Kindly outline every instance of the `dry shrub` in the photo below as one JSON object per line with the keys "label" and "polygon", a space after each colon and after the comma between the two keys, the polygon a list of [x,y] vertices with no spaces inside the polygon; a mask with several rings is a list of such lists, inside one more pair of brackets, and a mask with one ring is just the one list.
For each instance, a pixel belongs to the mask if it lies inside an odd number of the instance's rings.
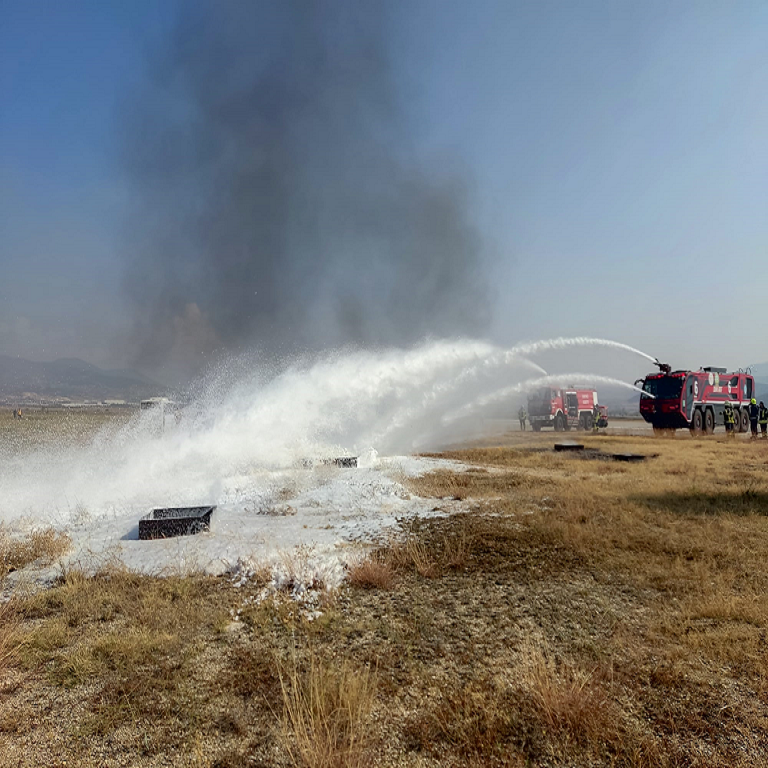
{"label": "dry shrub", "polygon": [[388,555],[394,569],[407,572],[413,569],[421,576],[427,578],[436,578],[439,574],[439,567],[428,544],[420,539],[417,535],[409,534],[405,541],[393,543],[390,547]]}
{"label": "dry shrub", "polygon": [[71,544],[69,537],[56,531],[52,528],[47,528],[35,531],[24,537],[13,536],[4,527],[0,525],[0,576],[12,571],[19,570],[32,563],[36,563],[42,566],[49,565],[62,555],[67,552]]}
{"label": "dry shrub", "polygon": [[394,571],[391,562],[378,553],[373,553],[350,565],[348,579],[352,586],[365,589],[382,589],[387,590],[391,589],[394,583]]}
{"label": "dry shrub", "polygon": [[327,664],[312,654],[304,667],[300,666],[294,654],[290,663],[279,669],[284,708],[282,735],[284,745],[293,765],[305,768],[353,768],[371,765],[371,737],[367,722],[375,699],[378,676],[369,668],[356,668],[347,663]]}
{"label": "dry shrub", "polygon": [[578,743],[596,745],[618,741],[620,722],[615,708],[593,674],[568,661],[556,661],[550,649],[529,643],[523,649],[519,669],[521,686],[528,695],[545,731],[557,733]]}
{"label": "dry shrub", "polygon": [[467,565],[476,541],[476,536],[470,529],[469,521],[465,519],[460,527],[449,535],[444,537],[442,547],[442,562],[446,568],[456,570],[461,570]]}

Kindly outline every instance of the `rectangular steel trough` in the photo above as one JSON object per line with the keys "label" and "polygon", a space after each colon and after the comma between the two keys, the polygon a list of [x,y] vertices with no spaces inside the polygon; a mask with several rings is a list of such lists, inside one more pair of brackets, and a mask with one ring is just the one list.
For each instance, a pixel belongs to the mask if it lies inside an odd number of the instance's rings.
{"label": "rectangular steel trough", "polygon": [[187,535],[191,535],[210,530],[210,521],[212,512],[216,509],[216,506],[201,506],[195,507],[158,508],[153,510],[139,520],[139,540],[166,538]]}
{"label": "rectangular steel trough", "polygon": [[358,466],[358,458],[356,457],[346,457],[328,458],[316,459],[306,458],[301,460],[300,464],[302,467],[310,469],[319,464],[328,466],[333,465],[344,468],[354,468]]}
{"label": "rectangular steel trough", "polygon": [[323,459],[321,463],[328,465],[335,465],[339,467],[348,468],[352,468],[357,467],[357,457],[339,457],[337,458],[327,459]]}

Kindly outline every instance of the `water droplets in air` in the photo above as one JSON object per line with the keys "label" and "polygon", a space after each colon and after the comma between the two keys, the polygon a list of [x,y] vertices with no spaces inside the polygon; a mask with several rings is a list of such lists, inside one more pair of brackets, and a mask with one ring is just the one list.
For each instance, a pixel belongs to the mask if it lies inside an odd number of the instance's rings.
{"label": "water droplets in air", "polygon": [[554,383],[608,384],[632,387],[618,380],[588,374],[550,375],[532,358],[542,352],[588,346],[602,347],[651,359],[649,355],[619,342],[578,336],[525,343],[506,349],[478,340],[430,341],[414,348],[333,353],[311,360],[300,360],[272,376],[257,364],[240,367],[234,382],[226,376],[211,379],[203,386],[178,423],[172,420],[163,434],[158,434],[150,414],[137,415],[127,426],[105,431],[87,446],[51,445],[3,458],[0,494],[0,521],[24,515],[44,519],[69,519],[81,506],[101,515],[118,509],[221,501],[240,481],[252,483],[261,476],[267,484],[271,473],[295,466],[306,458],[351,454],[365,456],[402,454],[442,446],[446,440],[464,438],[477,426],[472,417],[538,386]]}

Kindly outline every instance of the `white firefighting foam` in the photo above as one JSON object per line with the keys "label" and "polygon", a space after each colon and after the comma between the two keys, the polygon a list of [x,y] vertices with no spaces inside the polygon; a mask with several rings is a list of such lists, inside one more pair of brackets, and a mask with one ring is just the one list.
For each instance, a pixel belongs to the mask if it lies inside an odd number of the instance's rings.
{"label": "white firefighting foam", "polygon": [[[167,418],[165,431],[158,434],[157,413],[139,413],[127,426],[102,432],[86,447],[62,443],[0,457],[0,523],[18,530],[48,524],[69,532],[74,542],[73,559],[96,561],[104,557],[116,558],[133,568],[150,571],[192,567],[218,572],[246,559],[267,558],[301,545],[338,556],[351,542],[369,542],[397,523],[398,518],[431,513],[435,501],[411,498],[401,481],[404,476],[427,471],[440,463],[407,456],[415,451],[434,448],[467,436],[472,420],[443,417],[468,408],[474,416],[512,382],[515,393],[540,383],[545,370],[525,357],[545,349],[595,345],[637,351],[617,343],[582,337],[521,345],[505,350],[484,342],[468,340],[430,342],[409,350],[335,353],[313,362],[299,362],[270,379],[257,369],[230,387],[210,386],[184,412],[179,422]],[[193,506],[216,503],[211,533],[162,541],[138,541],[138,518],[154,507]],[[357,470],[321,465],[317,459],[358,455]]]}

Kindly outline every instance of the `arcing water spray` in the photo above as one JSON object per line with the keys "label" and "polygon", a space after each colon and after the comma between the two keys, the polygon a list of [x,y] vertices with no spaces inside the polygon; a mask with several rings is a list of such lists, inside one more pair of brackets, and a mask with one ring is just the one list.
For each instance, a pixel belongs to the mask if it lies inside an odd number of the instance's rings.
{"label": "arcing water spray", "polygon": [[[432,447],[445,437],[445,424],[458,416],[442,418],[443,414],[472,414],[503,398],[563,377],[530,377],[530,372],[542,373],[541,367],[525,358],[525,353],[588,344],[630,349],[615,342],[582,338],[553,340],[502,350],[484,342],[465,340],[429,342],[409,350],[333,353],[312,362],[302,361],[269,379],[256,371],[219,391],[213,385],[165,434],[158,436],[138,417],[126,427],[103,432],[91,445],[79,447],[63,443],[4,457],[0,477],[0,521],[26,516],[43,521],[68,521],[78,509],[98,517],[159,506],[179,506],[226,502],[245,487],[276,482],[272,473],[286,470],[305,458],[362,454],[373,448],[385,455],[408,453],[415,447]],[[572,378],[599,383],[626,384],[604,377],[577,375]]]}

